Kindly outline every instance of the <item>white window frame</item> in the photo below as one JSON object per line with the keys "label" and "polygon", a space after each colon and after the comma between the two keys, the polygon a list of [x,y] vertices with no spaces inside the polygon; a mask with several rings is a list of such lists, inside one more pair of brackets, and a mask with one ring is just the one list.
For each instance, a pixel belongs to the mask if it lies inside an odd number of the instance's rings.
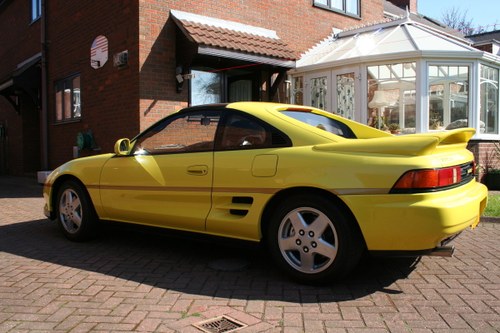
{"label": "white window frame", "polygon": [[[423,80],[424,82],[423,88],[421,96],[425,96],[425,108],[421,109],[421,132],[429,132],[433,131],[429,127],[429,107],[430,103],[429,88],[429,66],[469,66],[468,101],[468,108],[467,112],[468,116],[468,126],[476,129],[476,136],[478,136],[479,128],[479,112],[473,113],[474,108],[477,108],[479,102],[477,98],[478,88],[479,90],[478,83],[479,85],[478,76],[479,74],[477,70],[478,66],[477,62],[469,61],[455,61],[431,60],[427,59],[425,63],[424,74]],[[444,114],[442,118],[445,118]]]}
{"label": "white window frame", "polygon": [[[477,87],[473,87],[477,90],[475,94],[477,96],[477,100],[475,102],[475,107],[478,113],[474,115],[474,119],[476,124],[480,124],[480,112],[481,114],[480,105],[480,95],[481,91],[480,84],[480,77],[481,73],[480,68],[481,65],[486,66],[497,69],[500,73],[500,66],[496,66],[490,63],[480,62],[474,65],[477,66],[476,74],[475,76]],[[476,137],[485,140],[500,140],[500,114],[499,115],[497,129],[499,132],[498,134],[490,133],[480,133],[480,128],[477,128]],[[499,93],[498,100],[500,103],[500,88]],[[500,108],[500,105],[496,107]],[[500,110],[496,111],[500,113],[500,111]]]}

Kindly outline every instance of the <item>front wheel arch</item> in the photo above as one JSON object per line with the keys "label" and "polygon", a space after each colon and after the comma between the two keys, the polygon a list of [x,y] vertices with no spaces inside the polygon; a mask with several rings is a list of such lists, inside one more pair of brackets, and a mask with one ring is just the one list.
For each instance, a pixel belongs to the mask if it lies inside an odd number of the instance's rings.
{"label": "front wheel arch", "polygon": [[[73,176],[67,175],[61,177],[53,183],[51,195],[51,203],[52,207],[51,216],[57,223],[66,237],[71,240],[76,241],[83,241],[94,237],[96,233],[99,218],[96,211],[90,195],[85,185],[77,178]],[[78,194],[78,199],[81,200],[82,208],[84,215],[84,224],[82,229],[76,232],[69,232],[63,227],[60,215],[60,199],[61,191],[66,188],[73,191]]]}

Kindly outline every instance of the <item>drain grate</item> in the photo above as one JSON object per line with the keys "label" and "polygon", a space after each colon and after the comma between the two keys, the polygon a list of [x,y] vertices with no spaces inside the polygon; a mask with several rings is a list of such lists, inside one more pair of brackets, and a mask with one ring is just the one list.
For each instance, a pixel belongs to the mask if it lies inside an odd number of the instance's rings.
{"label": "drain grate", "polygon": [[242,323],[232,318],[225,316],[222,316],[214,318],[194,324],[192,325],[207,333],[224,333],[235,332],[236,330],[249,326]]}

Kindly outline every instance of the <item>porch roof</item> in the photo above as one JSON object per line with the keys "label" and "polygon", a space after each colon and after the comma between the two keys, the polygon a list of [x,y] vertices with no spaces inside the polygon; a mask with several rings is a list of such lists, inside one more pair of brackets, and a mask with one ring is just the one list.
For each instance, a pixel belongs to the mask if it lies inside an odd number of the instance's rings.
{"label": "porch roof", "polygon": [[[470,41],[417,22],[408,17],[341,32],[332,35],[308,51],[297,61],[296,71],[299,72],[318,69],[336,67],[349,64],[382,60],[427,57],[450,58],[480,58],[484,56],[484,52],[478,50],[471,46]],[[500,58],[496,60],[500,63]]]}
{"label": "porch roof", "polygon": [[295,67],[295,60],[297,56],[277,35],[275,31],[259,27],[252,26],[235,22],[175,10],[171,10],[171,14],[178,27],[189,40],[197,44],[198,48],[198,53],[202,54],[242,60],[291,68]]}

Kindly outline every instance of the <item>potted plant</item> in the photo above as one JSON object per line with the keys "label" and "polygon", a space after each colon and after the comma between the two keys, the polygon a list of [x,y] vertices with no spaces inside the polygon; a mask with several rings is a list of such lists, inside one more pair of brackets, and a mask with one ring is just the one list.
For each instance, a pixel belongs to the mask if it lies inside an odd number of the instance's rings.
{"label": "potted plant", "polygon": [[390,123],[388,126],[388,130],[393,134],[400,134],[400,131],[401,133],[400,127],[398,123]]}

